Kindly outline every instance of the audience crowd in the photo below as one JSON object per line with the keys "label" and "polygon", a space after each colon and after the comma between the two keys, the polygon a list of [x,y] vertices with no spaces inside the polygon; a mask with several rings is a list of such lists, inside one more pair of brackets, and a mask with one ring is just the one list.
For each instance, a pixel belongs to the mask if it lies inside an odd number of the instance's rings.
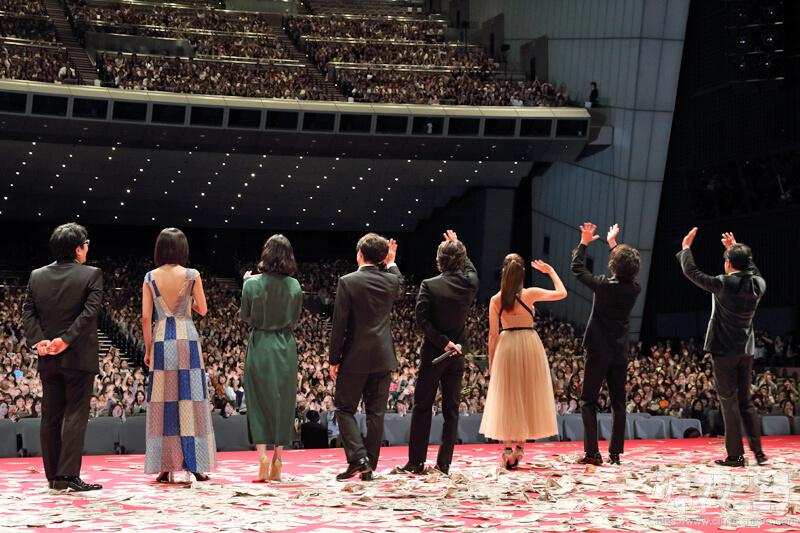
{"label": "audience crowd", "polygon": [[306,68],[279,66],[249,62],[233,62],[133,55],[127,56],[120,54],[109,56],[102,54],[98,63],[99,78],[106,84],[123,89],[167,91],[171,92],[269,98],[293,98],[315,100],[323,98],[324,91],[315,81],[310,71]]}
{"label": "audience crowd", "polygon": [[308,40],[306,44],[306,52],[309,57],[323,72],[327,71],[327,64],[331,62],[350,63],[388,64],[425,66],[449,66],[467,69],[479,69],[489,73],[493,68],[493,61],[481,51],[476,49],[445,45],[411,45],[340,42],[320,40]]}
{"label": "audience crowd", "polygon": [[505,80],[498,80],[491,76],[460,71],[443,73],[408,70],[337,69],[337,80],[344,94],[357,101],[411,104],[440,104],[482,106],[540,106],[547,107],[568,105],[569,97],[564,88],[557,90],[549,83]]}
{"label": "audience crowd", "polygon": [[77,79],[76,73],[65,51],[60,49],[40,47],[17,46],[0,42],[0,79],[13,79],[46,82],[58,82],[69,81]]}
{"label": "audience crowd", "polygon": [[[627,412],[700,419],[704,434],[715,435],[723,431],[718,398],[714,387],[711,358],[694,339],[672,343],[660,343],[647,347],[640,342],[630,347]],[[101,356],[91,404],[91,416],[135,416],[146,412],[146,370],[141,367],[141,332],[140,319],[142,280],[150,265],[147,261],[101,261],[105,277],[103,329],[113,338],[115,346]],[[246,409],[247,397],[242,385],[248,327],[237,318],[239,292],[208,276],[203,281],[209,303],[209,313],[196,321],[202,340],[210,391],[209,408],[225,416],[235,416]],[[24,289],[5,286],[0,293],[0,418],[16,419],[39,415],[41,408],[41,387],[36,368],[36,357],[28,346],[20,318]],[[326,354],[330,323],[330,305],[318,313],[305,309],[295,332],[298,344],[297,403],[298,426],[310,411],[329,413],[333,408],[334,382],[330,377]],[[560,415],[578,412],[585,360],[581,340],[572,325],[540,314],[535,325],[549,356],[554,388],[554,407]],[[414,324],[415,284],[408,282],[405,295],[395,306],[391,315],[399,367],[392,373],[388,410],[401,414],[411,413],[417,373],[417,354],[422,339]],[[483,356],[487,350],[488,324],[486,307],[475,303],[468,316],[470,343],[459,411],[464,416],[482,412],[490,378]],[[762,415],[794,416],[799,406],[800,386],[796,375],[789,375],[785,369],[758,371],[752,388],[754,404]],[[307,295],[331,303],[337,277],[352,268],[346,261],[302,264],[299,278]],[[792,364],[798,349],[792,338],[771,337],[759,331],[757,357]],[[608,395],[604,388],[599,400],[601,412],[609,412]],[[442,407],[437,397],[436,409]]]}
{"label": "audience crowd", "polygon": [[434,43],[445,41],[446,24],[441,22],[412,19],[397,19],[386,17],[349,17],[332,15],[330,16],[292,16],[284,18],[284,28],[293,39],[297,40],[301,37],[363,39],[393,41],[410,41]]}
{"label": "audience crowd", "polygon": [[0,16],[0,37],[38,41],[54,43],[58,42],[56,35],[55,28],[49,19],[41,17],[13,16]]}
{"label": "audience crowd", "polygon": [[122,4],[113,7],[92,5],[83,0],[68,0],[67,4],[71,15],[80,29],[104,32],[117,32],[118,27],[125,27],[128,34],[131,26],[151,26],[177,30],[205,29],[221,32],[254,33],[270,33],[270,25],[267,17],[258,13],[228,12],[207,6],[195,9],[182,7],[168,7],[160,5],[144,5]]}
{"label": "audience crowd", "polygon": [[40,0],[0,0],[0,11],[7,15],[11,14],[18,15],[46,15],[47,13],[44,3]]}

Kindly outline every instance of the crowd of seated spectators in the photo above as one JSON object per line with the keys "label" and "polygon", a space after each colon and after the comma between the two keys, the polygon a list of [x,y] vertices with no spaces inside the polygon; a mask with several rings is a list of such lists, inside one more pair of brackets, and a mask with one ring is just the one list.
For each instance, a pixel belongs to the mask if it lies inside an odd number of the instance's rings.
{"label": "crowd of seated spectators", "polygon": [[197,56],[203,56],[218,57],[223,56],[240,57],[256,59],[291,59],[291,54],[280,41],[273,39],[235,35],[222,35],[184,34],[177,37],[185,38],[191,42]]}
{"label": "crowd of seated spectators", "polygon": [[306,52],[309,57],[323,72],[327,71],[328,63],[332,62],[434,66],[450,66],[490,73],[495,63],[480,50],[455,46],[431,45],[407,45],[364,43],[336,42],[321,40],[323,41],[306,41]]}
{"label": "crowd of seated spectators", "polygon": [[268,98],[293,98],[315,100],[323,98],[324,91],[315,81],[310,71],[302,67],[264,65],[250,62],[233,62],[133,55],[127,56],[120,54],[109,56],[102,54],[98,63],[99,78],[106,84],[125,89],[166,91],[170,92]]}
{"label": "crowd of seated spectators", "polygon": [[0,12],[4,12],[5,14],[26,15],[46,15],[47,13],[44,3],[40,0],[0,0]]}
{"label": "crowd of seated spectators", "polygon": [[0,43],[0,79],[8,79],[27,80],[45,82],[67,82],[76,80],[77,76],[74,68],[64,50],[45,47],[13,46],[8,43]]}
{"label": "crowd of seated spectators", "polygon": [[284,28],[295,41],[301,37],[363,39],[393,41],[418,41],[432,43],[443,42],[445,38],[445,26],[442,22],[425,20],[359,17],[348,17],[332,15],[319,17],[309,16],[289,16],[284,19]]}
{"label": "crowd of seated spectators", "polygon": [[389,0],[301,0],[310,13],[335,13],[374,16],[390,16],[399,17],[424,16],[421,2],[417,1]]}
{"label": "crowd of seated spectators", "polygon": [[449,73],[414,71],[363,69],[338,69],[337,80],[344,95],[352,98],[356,101],[410,104],[440,104],[486,106],[542,106],[547,107],[568,105],[569,97],[564,88],[557,90],[549,83],[505,80],[498,80],[489,76],[460,71]]}
{"label": "crowd of seated spectators", "polygon": [[0,16],[0,36],[7,38],[22,39],[27,40],[48,42],[53,43],[57,42],[55,28],[49,19],[40,17],[14,16]]}
{"label": "crowd of seated spectators", "polygon": [[159,5],[146,6],[142,5],[120,4],[115,7],[90,5],[84,0],[69,0],[68,5],[71,15],[79,27],[85,30],[116,32],[119,27],[124,27],[129,34],[132,26],[152,26],[178,30],[203,29],[224,32],[257,33],[269,33],[270,29],[268,18],[258,13],[228,12],[207,7],[195,9],[189,8],[167,7]]}
{"label": "crowd of seated spectators", "polygon": [[[430,43],[442,40],[440,23],[425,21],[359,18],[350,18],[332,15],[313,17],[287,17],[283,27],[298,46],[305,46],[308,57],[331,80],[337,83],[343,95],[355,101],[378,103],[469,105],[478,106],[565,106],[569,104],[569,95],[563,87],[557,90],[549,83],[497,79],[494,61],[479,49],[467,46],[405,45],[401,41],[425,41]],[[360,64],[358,68],[347,66],[331,69],[330,63]],[[369,40],[367,42],[346,42],[352,38]]]}
{"label": "crowd of seated spectators", "polygon": [[[660,343],[647,347],[641,342],[631,346],[629,355],[627,412],[699,419],[705,435],[715,435],[724,431],[712,375],[712,360],[694,339],[672,343]],[[242,386],[248,327],[237,318],[239,293],[204,275],[204,285],[210,305],[208,315],[196,321],[202,339],[209,384],[209,409],[224,416],[235,416],[246,409],[246,392]],[[36,357],[28,347],[20,319],[24,289],[5,286],[0,293],[0,418],[38,417],[41,410],[41,387],[36,369]],[[335,388],[326,359],[330,317],[305,309],[295,332],[298,344],[297,413],[298,428],[309,411],[331,412]],[[571,324],[538,314],[536,328],[548,353],[554,388],[554,408],[562,415],[578,412],[585,358],[580,337]],[[145,413],[145,370],[113,348],[101,357],[91,404],[91,416],[133,417]],[[418,369],[416,357],[422,338],[414,326],[415,285],[411,281],[392,311],[392,325],[399,367],[393,372],[387,409],[402,415],[410,413]],[[104,261],[99,262],[105,273],[104,308],[108,318],[141,343],[140,310],[142,280],[150,265],[146,260]],[[459,410],[463,417],[482,412],[490,377],[480,354],[486,353],[488,332],[487,307],[475,303],[468,316],[471,350],[467,362]],[[754,402],[760,414],[792,417],[797,412],[800,389],[796,375],[788,375],[785,370],[763,369],[756,374],[752,389]],[[300,279],[305,292],[334,294],[336,278],[353,267],[347,261],[301,264]],[[792,338],[771,337],[759,331],[760,359],[778,359],[790,365],[796,361],[797,347]],[[610,412],[608,397],[604,387],[599,400],[600,412]]]}

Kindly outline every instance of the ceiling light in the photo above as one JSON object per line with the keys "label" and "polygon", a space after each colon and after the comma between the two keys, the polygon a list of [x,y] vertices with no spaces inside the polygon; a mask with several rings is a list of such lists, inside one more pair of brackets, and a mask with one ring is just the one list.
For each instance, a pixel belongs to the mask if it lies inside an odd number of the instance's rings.
{"label": "ceiling light", "polygon": [[120,202],[120,205],[123,206],[126,204],[124,202]]}

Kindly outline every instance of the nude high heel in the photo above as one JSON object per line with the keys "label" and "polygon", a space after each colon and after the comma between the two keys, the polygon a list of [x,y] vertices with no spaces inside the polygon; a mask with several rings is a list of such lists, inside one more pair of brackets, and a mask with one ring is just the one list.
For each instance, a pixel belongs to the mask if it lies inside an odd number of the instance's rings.
{"label": "nude high heel", "polygon": [[270,463],[268,457],[265,455],[261,455],[259,461],[259,471],[258,475],[257,482],[266,482],[270,475],[269,469],[270,467]]}
{"label": "nude high heel", "polygon": [[274,481],[281,482],[282,462],[280,459],[275,459],[271,465],[271,470],[269,476],[269,481]]}

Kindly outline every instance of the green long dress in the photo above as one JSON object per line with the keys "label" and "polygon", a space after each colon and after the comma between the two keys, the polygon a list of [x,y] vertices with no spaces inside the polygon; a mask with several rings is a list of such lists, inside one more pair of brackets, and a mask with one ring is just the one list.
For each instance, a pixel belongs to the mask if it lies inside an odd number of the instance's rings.
{"label": "green long dress", "polygon": [[247,417],[252,443],[290,446],[293,434],[296,401],[298,360],[296,342],[291,329],[300,319],[302,308],[302,291],[299,283],[294,277],[264,273],[247,279],[243,286],[240,313],[240,318],[252,327],[247,350],[244,375],[245,401],[247,406]]}

